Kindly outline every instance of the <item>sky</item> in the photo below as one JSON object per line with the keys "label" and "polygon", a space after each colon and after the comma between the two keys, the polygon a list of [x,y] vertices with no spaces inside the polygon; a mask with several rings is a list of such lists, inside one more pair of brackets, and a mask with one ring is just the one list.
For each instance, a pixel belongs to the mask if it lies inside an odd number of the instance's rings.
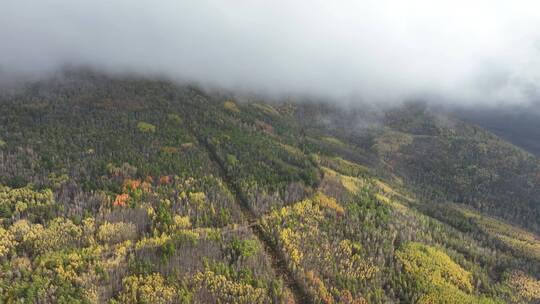
{"label": "sky", "polygon": [[85,66],[109,73],[133,73],[141,75],[166,77],[179,82],[195,82],[205,86],[280,95],[296,94],[329,98],[338,101],[366,101],[385,103],[421,98],[459,104],[527,104],[539,100],[540,92],[540,1],[461,0],[445,1],[411,0],[407,1],[371,0],[362,1],[282,0],[267,1],[251,0],[195,0],[0,0],[0,76],[3,80],[47,77],[51,73],[68,66]]}

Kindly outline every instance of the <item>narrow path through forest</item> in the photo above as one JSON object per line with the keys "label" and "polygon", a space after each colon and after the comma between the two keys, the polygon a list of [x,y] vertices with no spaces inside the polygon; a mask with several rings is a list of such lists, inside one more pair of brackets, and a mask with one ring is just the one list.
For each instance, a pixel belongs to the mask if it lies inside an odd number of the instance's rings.
{"label": "narrow path through forest", "polygon": [[254,234],[262,243],[267,254],[271,259],[272,266],[277,275],[281,276],[285,284],[292,292],[296,303],[315,303],[310,295],[296,279],[294,275],[289,269],[282,253],[265,233],[259,223],[257,216],[250,207],[247,199],[242,192],[234,182],[232,176],[230,176],[226,168],[214,149],[203,139],[196,136],[200,145],[206,149],[212,161],[216,163],[220,169],[222,178],[235,197],[235,201],[239,206],[248,222],[251,229]]}

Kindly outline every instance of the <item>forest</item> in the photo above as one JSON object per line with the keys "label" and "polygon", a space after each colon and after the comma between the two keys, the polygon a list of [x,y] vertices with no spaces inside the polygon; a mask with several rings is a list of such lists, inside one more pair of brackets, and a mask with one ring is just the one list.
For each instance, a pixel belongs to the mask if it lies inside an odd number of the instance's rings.
{"label": "forest", "polygon": [[134,78],[117,78],[85,72],[42,81],[0,94],[0,303],[451,303],[540,303],[540,160],[483,129],[420,104],[410,104],[380,112],[370,108],[346,110],[312,102],[286,100],[269,102],[257,97],[240,98],[229,92],[208,92],[194,86],[180,86],[164,81]]}

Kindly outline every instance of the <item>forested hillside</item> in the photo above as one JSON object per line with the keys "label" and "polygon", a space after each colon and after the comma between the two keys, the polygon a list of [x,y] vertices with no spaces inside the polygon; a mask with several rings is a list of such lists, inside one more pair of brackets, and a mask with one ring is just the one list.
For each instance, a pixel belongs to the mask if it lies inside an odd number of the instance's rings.
{"label": "forested hillside", "polygon": [[540,134],[538,130],[540,127],[540,112],[537,110],[540,105],[538,102],[532,102],[530,105],[491,107],[479,109],[475,108],[460,108],[452,110],[457,116],[465,120],[478,125],[512,143],[524,149],[537,156],[540,156]]}
{"label": "forested hillside", "polygon": [[481,303],[540,303],[540,163],[538,159],[480,128],[417,104],[386,110],[336,108],[323,104],[289,101],[267,102],[258,98],[238,98],[226,92],[210,93],[191,86],[177,86],[168,82],[133,78],[113,78],[91,73],[69,73],[65,76],[0,93],[0,303]]}
{"label": "forested hillside", "polygon": [[[334,136],[358,148],[366,155],[371,155],[371,159],[376,159],[374,167],[378,167],[381,174],[396,176],[409,186],[413,186],[415,194],[430,201],[449,201],[467,205],[485,213],[500,217],[537,232],[540,232],[540,161],[534,156],[518,148],[477,126],[465,123],[448,114],[435,111],[422,104],[411,104],[373,114],[368,110],[360,110],[356,112],[335,110],[330,115],[327,108],[319,109],[311,109],[299,116],[309,129]],[[358,120],[365,123],[358,126]]]}

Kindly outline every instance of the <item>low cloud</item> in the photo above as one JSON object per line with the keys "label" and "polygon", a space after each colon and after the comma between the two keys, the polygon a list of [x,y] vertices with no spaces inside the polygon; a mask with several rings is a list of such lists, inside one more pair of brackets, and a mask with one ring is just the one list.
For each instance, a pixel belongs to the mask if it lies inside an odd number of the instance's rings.
{"label": "low cloud", "polygon": [[380,103],[420,98],[460,104],[524,104],[534,102],[540,94],[540,5],[535,1],[427,1],[422,0],[402,1],[331,1],[315,0],[293,1],[141,0],[4,0],[0,12],[0,75],[6,80],[24,77],[43,77],[65,66],[87,66],[111,73],[134,73],[147,76],[165,76],[177,81],[199,82],[203,85],[282,95],[296,94],[329,98],[346,102],[365,101]]}

